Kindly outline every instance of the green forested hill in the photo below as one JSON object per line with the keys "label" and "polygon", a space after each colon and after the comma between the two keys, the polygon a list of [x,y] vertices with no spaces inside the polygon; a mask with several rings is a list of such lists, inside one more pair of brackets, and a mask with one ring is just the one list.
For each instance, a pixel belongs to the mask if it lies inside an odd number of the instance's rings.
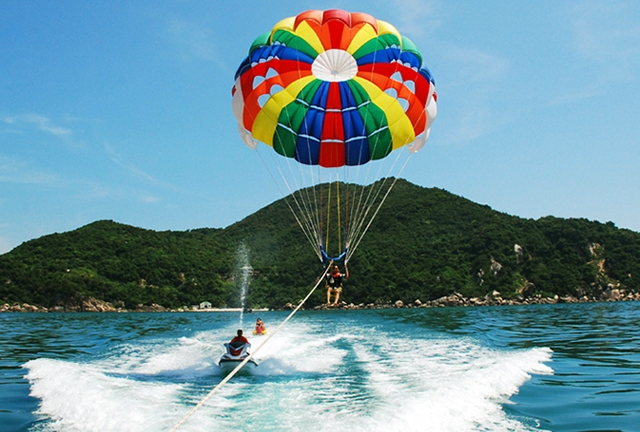
{"label": "green forested hill", "polygon": [[0,278],[4,283],[0,288],[0,299],[9,302],[26,302],[47,306],[76,304],[86,297],[92,297],[112,302],[122,302],[127,307],[134,307],[138,304],[156,303],[169,305],[191,304],[192,299],[212,296],[224,298],[229,289],[222,275],[228,275],[232,257],[227,249],[218,242],[217,230],[196,230],[188,232],[154,232],[108,221],[98,221],[71,232],[45,236],[25,243],[7,254],[0,256]]}
{"label": "green forested hill", "polygon": [[[549,217],[533,220],[509,216],[439,189],[422,188],[400,179],[349,264],[351,276],[345,284],[343,299],[353,303],[420,299],[424,302],[456,291],[471,298],[497,290],[507,297],[515,294],[529,283],[544,294],[598,295],[610,284],[640,291],[640,233],[617,228],[611,223]],[[239,289],[237,283],[238,250],[243,242],[249,252],[249,261],[254,270],[247,295],[247,307],[277,307],[300,300],[316,281],[322,267],[282,199],[225,229],[199,229],[182,232],[155,232],[108,221],[98,221],[71,232],[49,235],[25,243],[0,257],[0,302],[24,302],[46,306],[77,304],[85,298],[92,297],[129,308],[154,303],[169,307],[196,304],[207,299],[216,306],[239,306]],[[324,302],[324,292],[320,291],[310,299],[309,306]]]}

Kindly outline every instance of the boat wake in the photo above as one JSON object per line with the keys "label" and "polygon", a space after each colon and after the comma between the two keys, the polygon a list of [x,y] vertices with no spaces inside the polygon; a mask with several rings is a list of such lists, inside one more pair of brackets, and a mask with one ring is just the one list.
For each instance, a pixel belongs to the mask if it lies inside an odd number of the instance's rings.
{"label": "boat wake", "polygon": [[[545,363],[551,361],[550,349],[494,350],[468,338],[450,338],[439,335],[412,340],[397,331],[391,332],[351,326],[347,333],[340,328],[320,328],[303,320],[285,328],[261,348],[257,356],[259,363],[252,375],[234,377],[179,430],[300,430],[340,431],[425,430],[452,431],[481,430],[504,431],[534,430],[535,426],[531,421],[509,417],[502,407],[533,374],[549,374],[553,372]],[[177,339],[160,339],[118,346],[99,357],[76,362],[51,359],[36,359],[25,364],[32,396],[40,400],[38,429],[45,431],[146,431],[169,430],[225,376],[216,363],[223,351],[221,336],[233,333],[230,328]]]}

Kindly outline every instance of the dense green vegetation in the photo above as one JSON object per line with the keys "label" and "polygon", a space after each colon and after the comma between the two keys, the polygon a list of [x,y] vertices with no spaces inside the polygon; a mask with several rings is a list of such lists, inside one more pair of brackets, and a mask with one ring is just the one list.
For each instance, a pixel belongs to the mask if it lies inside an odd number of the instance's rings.
{"label": "dense green vegetation", "polygon": [[[614,227],[613,223],[547,217],[536,220],[513,217],[438,189],[422,188],[400,179],[349,264],[351,276],[346,282],[342,299],[356,304],[392,300],[431,300],[456,291],[470,298],[498,290],[504,297],[515,296],[527,283],[533,283],[539,293],[551,295],[597,296],[610,284],[635,291],[640,290],[640,233]],[[288,302],[296,303],[305,296],[317,279],[322,267],[282,199],[225,229],[199,229],[182,232],[155,232],[108,221],[98,221],[71,232],[48,235],[25,243],[0,257],[0,302],[25,302],[49,307],[57,305],[69,306],[91,297],[129,308],[155,303],[168,307],[177,307],[209,301],[215,306],[239,306],[238,249],[243,242],[248,249],[250,263],[254,270],[247,295],[247,307],[279,307]],[[321,289],[309,301],[309,307],[324,302],[324,293]],[[521,247],[519,255],[514,248],[516,244]]]}

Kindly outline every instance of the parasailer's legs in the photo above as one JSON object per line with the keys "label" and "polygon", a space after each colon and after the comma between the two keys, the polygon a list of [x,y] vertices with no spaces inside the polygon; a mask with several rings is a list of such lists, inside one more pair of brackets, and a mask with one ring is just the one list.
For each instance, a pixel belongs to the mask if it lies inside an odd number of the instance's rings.
{"label": "parasailer's legs", "polygon": [[[329,285],[327,285],[327,301],[326,306],[338,306],[338,304],[340,296],[342,289],[342,287],[334,288]],[[332,293],[335,297],[334,296],[334,301],[332,304],[331,299],[331,297]]]}
{"label": "parasailer's legs", "polygon": [[342,289],[341,287],[334,289],[335,296],[335,300],[334,301],[333,306],[338,306],[338,304],[340,296]]}
{"label": "parasailer's legs", "polygon": [[[340,269],[338,265],[334,265],[332,270],[327,271],[325,275],[326,279],[327,297],[327,306],[338,306],[340,297],[342,290],[342,282],[345,278],[349,277],[349,273],[348,268],[345,261],[344,265],[345,267],[345,273],[341,273]],[[332,293],[335,297],[333,303],[331,303],[331,297]],[[346,248],[345,253],[346,255]]]}

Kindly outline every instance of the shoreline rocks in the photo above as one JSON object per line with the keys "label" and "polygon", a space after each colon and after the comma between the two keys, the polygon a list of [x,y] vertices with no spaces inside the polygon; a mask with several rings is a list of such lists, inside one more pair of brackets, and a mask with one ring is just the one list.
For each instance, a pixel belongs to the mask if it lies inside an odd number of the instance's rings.
{"label": "shoreline rocks", "polygon": [[408,308],[466,307],[489,306],[529,305],[540,304],[585,303],[631,301],[640,301],[640,293],[628,292],[622,289],[611,289],[603,292],[599,298],[585,295],[579,298],[570,295],[564,296],[545,297],[539,294],[526,297],[520,294],[512,298],[503,298],[499,292],[495,291],[484,296],[468,298],[458,293],[454,293],[437,299],[424,302],[418,299],[411,303],[404,304],[401,300],[371,303],[367,304],[362,303],[357,305],[342,301],[337,307],[329,307],[325,305],[316,306],[312,309],[318,310],[341,309],[354,310],[363,309]]}
{"label": "shoreline rocks", "polygon": [[[335,309],[350,310],[369,309],[463,307],[550,304],[603,302],[640,301],[640,292],[628,292],[624,289],[614,288],[608,288],[599,297],[584,295],[578,298],[570,295],[563,296],[545,297],[540,294],[528,295],[519,294],[511,298],[503,298],[497,290],[482,297],[476,297],[468,298],[459,293],[455,293],[432,300],[423,302],[419,299],[406,304],[400,300],[393,301],[378,300],[372,303],[364,303],[356,304],[343,301],[337,306],[318,305],[310,309],[315,310],[324,310]],[[67,306],[55,306],[50,308],[24,303],[11,305],[7,303],[0,305],[0,313],[7,312],[32,313],[65,312],[123,313],[130,312],[197,312],[201,311],[187,308],[169,309],[157,304],[148,306],[140,304],[134,309],[126,309],[121,305],[114,306],[110,303],[92,298],[88,298],[79,305]],[[273,310],[292,310],[296,308],[294,304],[288,303],[282,307]]]}
{"label": "shoreline rocks", "polygon": [[6,303],[0,306],[0,313],[5,312],[37,313],[60,312],[97,312],[101,313],[106,312],[155,311],[168,311],[164,307],[154,304],[148,306],[138,305],[138,308],[134,310],[128,310],[122,307],[114,307],[111,303],[93,298],[84,299],[79,305],[55,306],[49,308],[41,306],[26,304],[28,303],[10,305]]}

